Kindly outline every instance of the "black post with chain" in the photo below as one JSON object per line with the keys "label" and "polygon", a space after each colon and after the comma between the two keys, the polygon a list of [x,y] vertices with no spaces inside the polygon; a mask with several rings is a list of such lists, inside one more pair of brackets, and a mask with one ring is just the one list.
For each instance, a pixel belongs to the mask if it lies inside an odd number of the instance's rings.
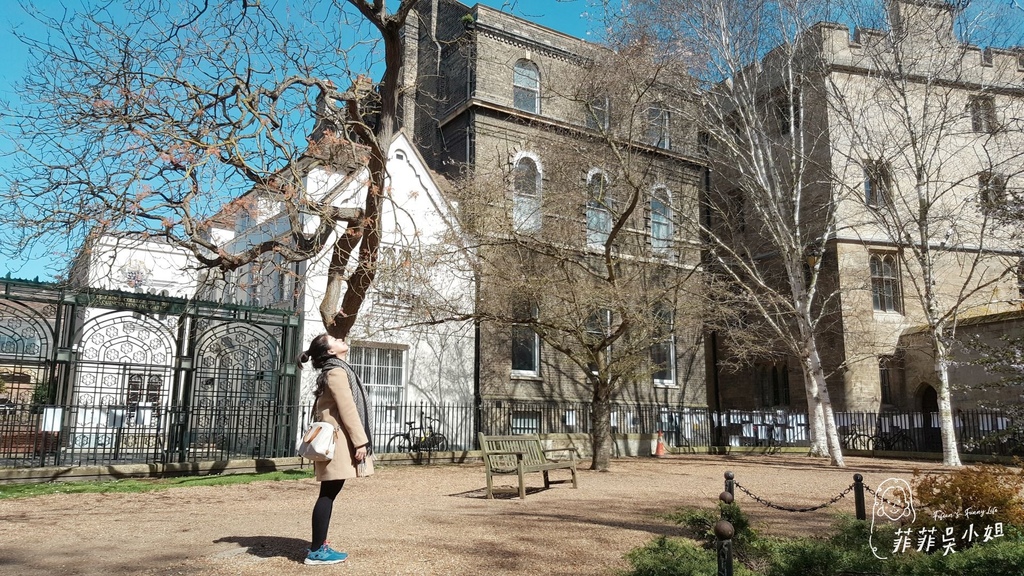
{"label": "black post with chain", "polygon": [[864,491],[863,476],[859,473],[854,475],[854,492],[856,516],[857,520],[866,520],[865,499]]}
{"label": "black post with chain", "polygon": [[[735,533],[734,526],[725,518],[723,514],[714,526],[714,531],[717,541],[717,551],[718,569],[717,576],[733,576],[732,543],[732,539]],[[720,501],[726,504],[731,504],[734,500],[734,495],[727,490],[721,493],[719,497]],[[727,478],[732,474],[726,473]]]}

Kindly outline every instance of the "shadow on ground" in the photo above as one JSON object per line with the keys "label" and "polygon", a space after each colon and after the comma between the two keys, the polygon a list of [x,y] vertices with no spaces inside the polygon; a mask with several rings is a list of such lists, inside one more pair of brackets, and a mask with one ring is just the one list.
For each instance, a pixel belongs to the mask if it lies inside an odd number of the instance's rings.
{"label": "shadow on ground", "polygon": [[272,558],[281,557],[301,563],[305,558],[308,551],[309,541],[279,536],[226,536],[213,541],[216,543],[231,543],[239,545],[243,550],[238,552],[261,558]]}

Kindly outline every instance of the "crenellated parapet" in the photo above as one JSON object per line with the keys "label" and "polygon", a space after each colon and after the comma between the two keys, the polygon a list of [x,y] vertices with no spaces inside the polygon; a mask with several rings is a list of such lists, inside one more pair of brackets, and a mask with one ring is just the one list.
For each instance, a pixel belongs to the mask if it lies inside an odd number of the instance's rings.
{"label": "crenellated parapet", "polygon": [[830,22],[820,23],[808,30],[807,34],[820,39],[822,56],[833,69],[869,75],[889,74],[900,71],[909,79],[930,79],[961,86],[967,90],[1001,92],[1019,92],[1024,78],[1024,49],[1012,49],[964,44],[953,33],[953,7],[944,2],[902,0],[893,4],[901,8],[892,10],[887,19],[888,29],[859,26],[850,27],[845,24]]}

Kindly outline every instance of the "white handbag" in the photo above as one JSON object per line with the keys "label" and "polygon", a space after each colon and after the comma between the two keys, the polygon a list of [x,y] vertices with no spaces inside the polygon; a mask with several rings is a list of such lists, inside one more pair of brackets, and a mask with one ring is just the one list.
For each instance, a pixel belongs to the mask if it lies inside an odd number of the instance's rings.
{"label": "white handbag", "polygon": [[333,425],[325,422],[313,422],[298,441],[296,447],[299,456],[314,461],[329,461],[333,459],[336,442],[336,433]]}

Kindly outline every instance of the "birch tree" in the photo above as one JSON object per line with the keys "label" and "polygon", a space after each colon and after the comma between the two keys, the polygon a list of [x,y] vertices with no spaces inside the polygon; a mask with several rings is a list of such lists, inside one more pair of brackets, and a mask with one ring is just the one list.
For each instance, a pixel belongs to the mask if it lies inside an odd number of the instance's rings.
{"label": "birch tree", "polygon": [[[5,254],[76,249],[88,235],[108,234],[161,241],[189,252],[203,269],[233,271],[269,256],[284,262],[304,261],[330,251],[328,289],[319,309],[326,329],[336,337],[348,334],[375,275],[388,148],[393,138],[402,79],[401,29],[416,1],[325,0],[298,5],[274,2],[133,0],[121,6],[105,2],[85,2],[79,10],[23,7],[24,14],[43,28],[42,34],[14,32],[29,49],[31,60],[16,101],[2,104],[3,133],[16,147],[10,158],[14,168],[4,174],[2,225]],[[280,203],[288,217],[286,229],[238,251],[229,251],[210,234],[232,200],[236,211],[255,210],[238,199],[254,189],[260,198]],[[339,210],[304,190],[304,172],[312,163],[342,170],[366,169],[369,183],[360,209]]]}
{"label": "birch tree", "polygon": [[[651,35],[667,46],[691,52],[694,73],[703,100],[701,125],[711,172],[704,217],[699,223],[699,233],[706,241],[708,276],[722,289],[709,291],[716,306],[734,310],[716,317],[744,320],[718,325],[736,355],[752,349],[741,345],[756,338],[799,359],[804,378],[812,456],[829,456],[833,465],[844,465],[819,340],[825,326],[834,319],[837,292],[835,286],[823,280],[827,244],[836,232],[834,188],[827,161],[827,131],[822,131],[824,68],[815,39],[806,33],[812,24],[828,18],[828,3],[814,0],[778,2],[736,0],[656,1],[638,1],[629,22],[640,30],[625,33]],[[671,19],[656,18],[664,12],[677,15]]]}
{"label": "birch tree", "polygon": [[950,371],[958,321],[962,316],[1004,310],[1017,295],[1014,288],[1020,241],[1014,238],[1016,227],[999,221],[1021,177],[1023,95],[1018,87],[1018,55],[985,46],[1019,42],[1019,15],[997,2],[971,2],[959,4],[898,2],[858,3],[848,7],[861,26],[855,39],[859,48],[837,58],[836,64],[853,72],[833,75],[832,97],[837,163],[850,171],[844,175],[850,219],[860,221],[864,239],[894,249],[901,275],[893,307],[924,326],[933,359],[944,465],[960,466],[952,401]]}

